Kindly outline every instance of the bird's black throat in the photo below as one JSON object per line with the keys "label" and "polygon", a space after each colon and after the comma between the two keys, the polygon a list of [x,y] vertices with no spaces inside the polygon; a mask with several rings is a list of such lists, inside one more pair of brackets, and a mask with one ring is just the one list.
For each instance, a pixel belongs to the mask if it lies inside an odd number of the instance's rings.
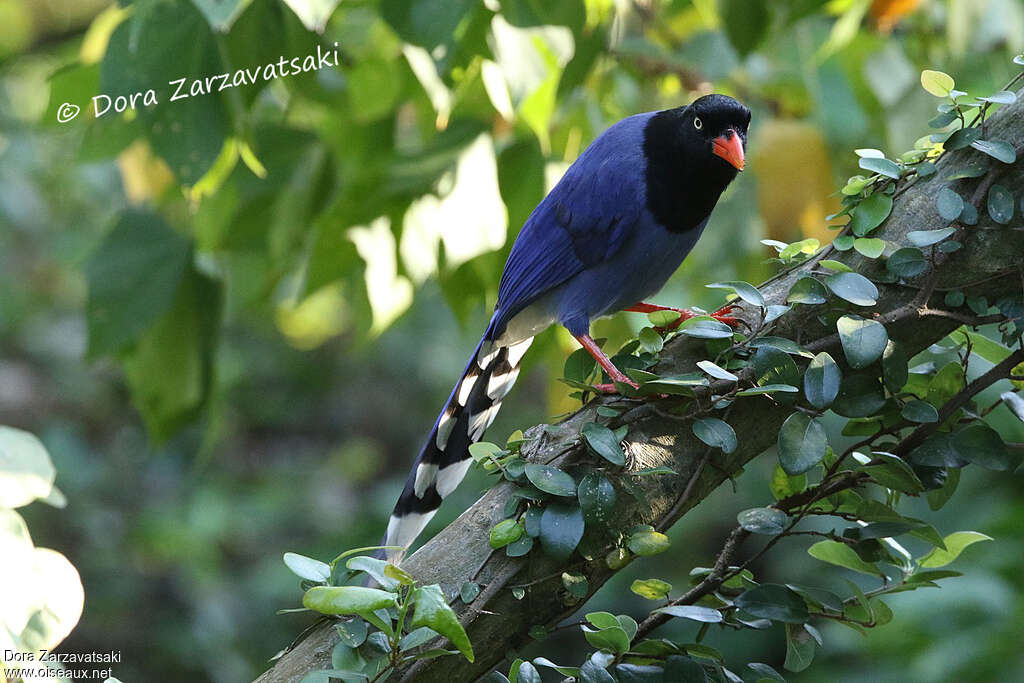
{"label": "bird's black throat", "polygon": [[647,207],[658,222],[671,232],[682,233],[697,229],[710,214],[722,193],[737,174],[736,170],[710,153],[706,143],[696,132],[687,129],[685,107],[658,112],[651,118],[644,130],[644,152],[647,165],[645,173]]}

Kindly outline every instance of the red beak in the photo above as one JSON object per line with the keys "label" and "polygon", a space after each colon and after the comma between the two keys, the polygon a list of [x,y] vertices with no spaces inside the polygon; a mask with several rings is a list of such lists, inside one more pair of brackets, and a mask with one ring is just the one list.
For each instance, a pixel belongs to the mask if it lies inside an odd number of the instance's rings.
{"label": "red beak", "polygon": [[713,153],[726,161],[740,171],[744,170],[745,162],[745,156],[742,142],[738,133],[731,129],[713,140]]}

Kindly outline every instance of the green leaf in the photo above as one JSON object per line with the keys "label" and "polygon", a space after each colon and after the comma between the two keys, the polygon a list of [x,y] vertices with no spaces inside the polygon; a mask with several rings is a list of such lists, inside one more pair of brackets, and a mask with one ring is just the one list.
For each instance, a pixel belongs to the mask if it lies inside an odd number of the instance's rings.
{"label": "green leaf", "polygon": [[938,97],[948,97],[955,86],[955,82],[953,78],[944,72],[932,70],[923,70],[920,78],[922,87],[929,93]]}
{"label": "green leaf", "polygon": [[789,416],[780,428],[777,447],[780,465],[787,474],[792,476],[806,472],[819,463],[826,454],[828,447],[828,441],[826,431],[818,421],[802,413],[797,412]]}
{"label": "green leaf", "polygon": [[620,441],[608,427],[597,423],[585,423],[581,430],[581,434],[587,444],[593,452],[615,465],[622,466],[625,462],[625,455],[620,445]]}
{"label": "green leaf", "polygon": [[886,265],[887,269],[898,277],[905,278],[911,278],[921,274],[927,269],[928,264],[923,252],[915,247],[904,247],[892,253],[887,260]]}
{"label": "green leaf", "polygon": [[478,583],[471,581],[467,581],[462,584],[460,591],[460,599],[467,605],[473,602],[479,594],[481,589]]}
{"label": "green leaf", "polygon": [[737,437],[732,427],[725,422],[716,418],[706,417],[695,420],[692,426],[693,433],[703,442],[712,447],[721,449],[726,454],[732,453],[737,448]]}
{"label": "green leaf", "polygon": [[360,618],[353,618],[346,621],[342,621],[336,624],[335,628],[339,635],[341,642],[352,648],[356,648],[363,644],[366,640],[368,629],[367,622]]}
{"label": "green leaf", "polygon": [[912,231],[907,234],[907,237],[914,246],[923,247],[938,243],[953,235],[957,229],[950,227],[934,230],[922,230]]}
{"label": "green leaf", "polygon": [[[451,43],[459,24],[475,4],[470,0],[383,0],[380,4],[380,15],[404,40],[430,50],[440,45]],[[311,0],[316,3],[330,3],[336,5],[338,0]],[[293,0],[293,2],[310,2],[310,0]]]}
{"label": "green leaf", "polygon": [[946,546],[945,550],[934,548],[918,560],[918,564],[924,568],[934,568],[946,566],[954,561],[968,547],[977,542],[993,540],[990,536],[974,531],[960,531],[948,535],[943,539]]}
{"label": "green leaf", "polygon": [[928,423],[933,423],[938,421],[938,412],[936,408],[928,402],[919,400],[911,400],[906,403],[901,410],[901,414],[903,418],[909,421],[921,424]]}
{"label": "green leaf", "polygon": [[734,291],[740,299],[754,306],[763,307],[766,305],[763,297],[756,287],[746,282],[740,281],[729,281],[727,282],[718,282],[706,285],[705,286],[709,288],[720,289],[726,289]]}
{"label": "green leaf", "polygon": [[117,352],[138,339],[146,329],[171,306],[185,271],[190,255],[189,241],[174,231],[158,214],[142,210],[130,209],[121,214],[113,228],[93,253],[85,268],[89,294],[86,310],[90,357]]}
{"label": "green leaf", "polygon": [[[981,132],[980,128],[968,127],[954,131],[943,143],[946,151],[953,151],[965,148],[980,138]],[[947,176],[945,180],[952,180],[961,177],[978,177],[973,175],[962,176],[963,172],[971,174],[977,173],[977,167],[972,167],[965,169],[961,169]]]}
{"label": "green leaf", "polygon": [[415,610],[411,625],[414,628],[427,626],[447,638],[463,655],[470,662],[474,662],[474,653],[469,639],[455,613],[448,604],[439,585],[434,584],[418,588],[414,594],[415,600]]}
{"label": "green leaf", "polygon": [[777,535],[783,532],[789,523],[789,517],[785,512],[771,507],[745,509],[737,515],[737,521],[743,528],[752,533],[767,535]]}
{"label": "green leaf", "polygon": [[983,140],[979,139],[972,142],[970,146],[1006,164],[1013,164],[1016,160],[1016,152],[1014,147],[1010,144],[1004,141],[995,140],[991,141]]}
{"label": "green leaf", "polygon": [[841,272],[826,276],[825,282],[834,294],[851,303],[861,306],[873,306],[876,302],[878,295],[877,287],[869,280],[859,273],[847,272]]}
{"label": "green leaf", "polygon": [[[883,223],[892,211],[893,203],[892,197],[881,192],[875,192],[856,205],[850,225],[852,232],[859,237],[863,237]],[[862,159],[861,163],[870,160]]]}
{"label": "green leaf", "polygon": [[37,499],[45,499],[53,492],[56,471],[48,452],[40,440],[29,432],[6,426],[0,426],[0,510],[22,507]]}
{"label": "green leaf", "polygon": [[777,393],[798,393],[799,389],[794,386],[786,384],[770,384],[746,389],[736,393],[736,395],[741,397],[748,396],[763,395]]}
{"label": "green leaf", "polygon": [[1012,104],[1016,102],[1016,95],[1012,91],[1000,90],[987,97],[979,97],[978,99],[982,101],[999,104]]}
{"label": "green leaf", "polygon": [[628,544],[629,549],[635,554],[641,556],[649,556],[658,554],[668,549],[670,545],[668,537],[661,533],[653,530],[646,529],[634,533],[629,537]]}
{"label": "green leaf", "polygon": [[383,588],[387,590],[395,590],[399,585],[399,581],[385,574],[388,564],[386,560],[380,558],[368,556],[356,556],[348,559],[345,565],[348,569],[356,571],[362,571],[369,575]]}
{"label": "green leaf", "polygon": [[489,537],[489,543],[492,548],[497,549],[501,548],[517,540],[522,536],[524,529],[515,519],[504,519],[492,528]]}
{"label": "green leaf", "polygon": [[395,606],[399,595],[395,593],[378,589],[359,586],[315,586],[307,591],[303,597],[303,606],[321,613],[331,615],[358,614],[371,613],[377,610]]}
{"label": "green leaf", "polygon": [[899,179],[901,174],[901,170],[898,164],[890,160],[884,158],[864,157],[859,160],[859,166],[864,169],[894,179]]}
{"label": "green leaf", "polygon": [[998,432],[983,423],[976,423],[968,426],[954,434],[951,443],[953,450],[962,459],[991,470],[1002,471],[1013,471],[1018,467],[1021,461],[1021,457],[1008,450]]}
{"label": "green leaf", "polygon": [[770,8],[762,3],[750,3],[743,0],[723,0],[718,10],[722,19],[723,26],[726,35],[732,45],[741,56],[745,56],[754,50],[765,38],[772,23]]}
{"label": "green leaf", "polygon": [[833,411],[842,416],[856,418],[873,416],[885,407],[886,400],[883,388],[874,375],[859,373],[845,376],[841,383],[839,393],[831,407]]}
{"label": "green leaf", "polygon": [[684,605],[672,605],[652,610],[653,613],[663,613],[675,617],[688,619],[704,623],[720,623],[724,620],[720,611],[716,609],[702,606]]}
{"label": "green leaf", "polygon": [[775,500],[782,500],[790,496],[803,491],[806,487],[806,475],[802,474],[794,476],[788,475],[782,468],[780,464],[776,464],[773,470],[772,476],[769,483],[769,488]]}
{"label": "green leaf", "polygon": [[618,626],[614,626],[597,630],[594,630],[584,626],[581,626],[586,639],[590,645],[598,649],[614,653],[624,653],[628,651],[630,643],[630,639],[624,630]]}
{"label": "green leaf", "polygon": [[525,467],[526,476],[532,484],[542,491],[553,495],[567,497],[576,495],[576,484],[571,475],[564,472],[553,466],[534,463],[528,463]]}
{"label": "green leaf", "polygon": [[829,540],[823,540],[812,545],[808,550],[809,554],[819,560],[855,571],[874,576],[883,576],[877,566],[868,563],[861,559],[853,549],[841,542]]}
{"label": "green leaf", "polygon": [[554,559],[566,559],[572,554],[582,537],[585,528],[585,524],[581,508],[577,505],[553,504],[546,505],[541,517],[539,537],[543,551]]}
{"label": "green leaf", "polygon": [[584,476],[579,485],[577,493],[584,519],[588,523],[602,525],[608,522],[616,501],[616,495],[614,487],[609,479],[600,473],[592,472]]}
{"label": "green leaf", "polygon": [[849,315],[845,315],[838,319],[837,327],[844,353],[851,368],[856,369],[862,369],[873,363],[882,356],[888,341],[888,336],[884,326],[877,321]]}
{"label": "green leaf", "polygon": [[534,538],[524,533],[520,538],[504,547],[507,557],[521,557],[526,555],[532,550],[534,543]]}
{"label": "green leaf", "polygon": [[1014,212],[1014,205],[1013,196],[1007,188],[999,184],[993,184],[990,189],[988,194],[987,205],[988,212],[991,218],[996,222],[1004,225],[1009,223],[1013,216]]}
{"label": "green leaf", "polygon": [[808,668],[813,660],[815,652],[815,641],[811,635],[804,626],[786,624],[786,654],[784,666],[787,671],[800,672]]}
{"label": "green leaf", "polygon": [[964,202],[961,196],[949,187],[944,187],[939,193],[936,199],[936,205],[939,213],[942,218],[948,221],[956,220],[964,209]]}
{"label": "green leaf", "polygon": [[[296,575],[301,578],[317,582],[324,582],[329,580],[331,575],[331,566],[321,561],[298,554],[290,552],[286,552],[283,556],[283,560],[287,567]],[[2,432],[0,432],[0,456],[3,456],[2,436]]]}
{"label": "green leaf", "polygon": [[687,320],[677,328],[678,332],[687,336],[705,339],[731,339],[734,334],[732,328],[725,324],[710,317],[698,316]]}
{"label": "green leaf", "polygon": [[979,333],[972,331],[965,327],[961,327],[950,334],[950,339],[962,347],[970,343],[972,353],[993,364],[998,364],[1007,358],[1013,352],[1008,348]]}
{"label": "green leaf", "polygon": [[672,584],[658,579],[637,579],[632,582],[630,589],[632,592],[648,600],[660,600],[665,599],[672,589]]}
{"label": "green leaf", "polygon": [[596,366],[596,361],[585,348],[579,348],[572,352],[566,359],[563,372],[563,377],[577,382],[584,383],[591,374]]}
{"label": "green leaf", "polygon": [[652,327],[645,327],[639,331],[638,339],[642,348],[649,353],[657,353],[661,351],[665,342],[660,335]]}
{"label": "green leaf", "polygon": [[812,359],[804,375],[804,393],[809,403],[816,408],[821,409],[827,408],[837,396],[842,378],[841,371],[831,356],[826,352],[820,352]]}
{"label": "green leaf", "polygon": [[868,238],[862,237],[854,240],[854,249],[859,253],[868,258],[875,259],[882,255],[884,252],[886,244],[885,241],[877,238]]}
{"label": "green leaf", "polygon": [[653,326],[660,327],[666,327],[678,320],[681,314],[677,311],[663,310],[659,310],[647,314],[648,320]]}
{"label": "green leaf", "polygon": [[787,297],[787,302],[798,304],[812,305],[825,303],[827,300],[827,291],[822,283],[814,277],[807,276],[799,278],[791,289]]}
{"label": "green leaf", "polygon": [[142,415],[151,438],[157,442],[164,440],[183,425],[197,416],[209,398],[213,383],[214,350],[219,329],[223,295],[220,283],[201,274],[190,265],[181,281],[171,307],[148,328],[129,351],[122,354],[122,364],[134,403]]}
{"label": "green leaf", "polygon": [[712,377],[723,380],[733,381],[737,381],[738,377],[734,374],[720,367],[711,361],[707,360],[704,360],[696,362],[696,366]]}
{"label": "green leaf", "polygon": [[737,607],[754,616],[786,623],[803,624],[809,617],[809,613],[805,602],[801,596],[786,586],[777,584],[761,584],[746,591],[737,597],[734,602]]}
{"label": "green leaf", "polygon": [[795,362],[788,353],[771,346],[765,346],[757,349],[751,361],[751,365],[758,385],[763,386],[773,384],[785,384],[793,386],[800,382],[800,373]]}
{"label": "green leaf", "polygon": [[759,675],[756,683],[765,683],[771,681],[778,681],[782,683],[786,683],[785,678],[780,675],[774,668],[766,664],[754,662],[755,663],[748,663],[747,667]]}

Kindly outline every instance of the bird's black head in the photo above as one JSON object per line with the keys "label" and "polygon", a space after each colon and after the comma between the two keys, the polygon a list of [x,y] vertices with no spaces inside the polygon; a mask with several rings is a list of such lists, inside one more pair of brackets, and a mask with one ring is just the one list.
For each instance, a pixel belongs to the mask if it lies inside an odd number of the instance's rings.
{"label": "bird's black head", "polygon": [[685,231],[696,227],[709,215],[722,192],[744,167],[747,132],[751,115],[750,110],[732,97],[712,93],[699,98],[687,106],[658,112],[648,122],[644,136],[644,150],[647,161],[646,173],[649,208],[661,224],[673,231]]}

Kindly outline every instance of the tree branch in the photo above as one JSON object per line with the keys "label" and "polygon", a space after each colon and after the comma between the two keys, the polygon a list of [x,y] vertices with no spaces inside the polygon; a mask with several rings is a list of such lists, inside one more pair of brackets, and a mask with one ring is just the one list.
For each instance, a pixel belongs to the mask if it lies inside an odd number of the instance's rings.
{"label": "tree branch", "polygon": [[[525,558],[510,558],[489,548],[489,529],[500,520],[513,487],[501,483],[484,494],[480,500],[403,563],[403,568],[423,583],[440,583],[450,597],[469,579],[485,587],[471,605],[453,602],[477,652],[476,663],[454,656],[424,660],[401,672],[401,680],[422,683],[456,683],[475,680],[500,663],[509,651],[529,644],[528,630],[535,625],[555,626],[583,605],[563,589],[560,574],[567,569],[585,575],[592,595],[615,573],[603,559],[617,541],[616,532],[647,523],[666,530],[750,460],[774,446],[779,427],[794,408],[780,405],[768,397],[749,397],[733,402],[729,422],[738,435],[739,447],[729,456],[710,450],[691,434],[692,420],[665,411],[673,401],[655,400],[632,407],[617,419],[630,428],[623,444],[628,456],[627,466],[613,478],[630,483],[615,509],[614,530],[589,530],[578,548],[583,557],[558,562],[535,551]],[[960,288],[969,296],[997,297],[1021,291],[1020,263],[1024,261],[1024,242],[1015,231],[990,222],[983,211],[979,226],[962,228],[963,248],[935,261],[924,287],[880,283],[877,305],[859,312],[885,323],[889,336],[912,355],[928,347],[962,324],[974,325],[995,321],[993,317],[946,310],[941,292]],[[998,173],[1001,182],[1017,195],[1024,191],[1024,168],[994,163],[996,171],[982,179],[945,180],[951,173],[980,152],[968,149],[944,154],[933,177],[915,180],[897,196],[892,213],[877,236],[897,245],[907,245],[906,232],[946,226],[936,210],[935,195],[947,184],[980,202]],[[558,425],[537,425],[526,433],[535,439],[524,445],[522,453],[528,460],[562,465],[595,465],[578,437],[583,423],[601,420],[596,407],[621,400],[609,396],[592,402]],[[338,637],[330,624],[320,627],[260,678],[260,682],[297,681],[310,670],[330,668],[330,652]],[[838,335],[819,321],[821,306],[797,306],[773,323],[772,335],[801,340],[804,348],[843,357]],[[666,343],[656,370],[661,374],[691,372],[705,356],[704,343],[679,336]],[[738,526],[729,536],[710,576],[679,600],[695,602],[735,572],[730,563],[748,533]],[[827,478],[818,486],[777,504],[780,509],[809,511],[810,504],[834,492],[859,485],[861,478],[846,471]],[[1015,104],[1006,106],[990,119],[989,134],[1018,146],[1024,143],[1024,92]],[[760,288],[768,304],[783,304],[792,285],[815,267],[816,259],[773,279]],[[829,254],[865,274],[879,273],[881,266],[852,252]],[[678,474],[634,478],[630,472],[663,464]],[[720,380],[698,397],[700,406],[734,386]],[[755,330],[759,323],[759,311],[751,307],[738,313]],[[662,623],[654,616],[641,623],[644,635]],[[519,601],[510,589],[513,584],[525,587],[526,595]],[[988,373],[968,387],[968,394],[989,378]],[[904,443],[927,436],[918,428]]]}

